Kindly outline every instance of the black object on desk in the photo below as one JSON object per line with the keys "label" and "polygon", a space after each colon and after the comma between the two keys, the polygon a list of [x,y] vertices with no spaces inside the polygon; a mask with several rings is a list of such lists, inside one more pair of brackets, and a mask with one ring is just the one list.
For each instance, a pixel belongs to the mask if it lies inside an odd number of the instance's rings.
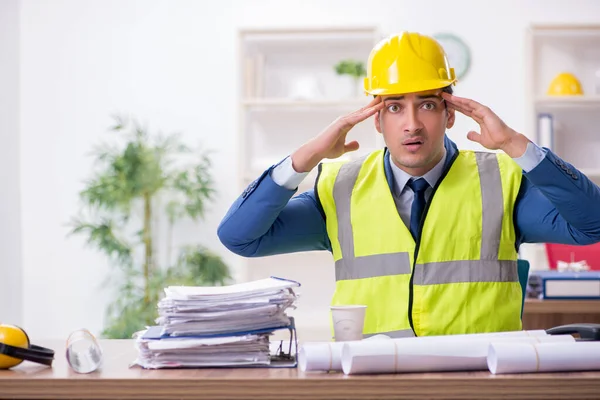
{"label": "black object on desk", "polygon": [[551,335],[570,334],[577,334],[581,337],[577,341],[600,341],[600,324],[590,323],[578,323],[576,324],[570,324],[554,327],[546,330],[547,333]]}

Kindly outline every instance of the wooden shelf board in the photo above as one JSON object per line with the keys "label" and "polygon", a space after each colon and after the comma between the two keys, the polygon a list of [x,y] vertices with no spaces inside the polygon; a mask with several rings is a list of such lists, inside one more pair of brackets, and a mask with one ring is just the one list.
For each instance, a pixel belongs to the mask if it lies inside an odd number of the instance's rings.
{"label": "wooden shelf board", "polygon": [[240,34],[261,34],[274,35],[299,34],[304,35],[325,34],[348,33],[372,33],[378,30],[377,26],[360,25],[355,26],[324,26],[302,27],[268,28],[270,29],[260,28],[254,28],[250,27],[241,29]]}
{"label": "wooden shelf board", "polygon": [[565,24],[558,24],[554,25],[533,25],[531,28],[531,33],[536,37],[546,38],[567,37],[574,37],[578,39],[592,36],[593,37],[600,37],[600,25],[590,24],[577,25]]}
{"label": "wooden shelf board", "polygon": [[318,43],[322,45],[331,42],[343,42],[347,43],[356,42],[373,42],[378,32],[377,28],[373,27],[335,27],[327,28],[322,28],[298,29],[295,28],[275,29],[244,29],[240,30],[240,36],[246,43],[251,44],[265,45],[274,44],[284,44],[288,45],[314,43]]}
{"label": "wooden shelf board", "polygon": [[600,300],[549,300],[527,299],[525,301],[524,314],[541,313],[545,314],[564,313],[598,314],[600,314]]}
{"label": "wooden shelf board", "polygon": [[600,108],[600,96],[596,95],[591,95],[587,96],[565,96],[563,97],[541,96],[535,99],[535,104],[537,108],[553,109],[560,108]]}
{"label": "wooden shelf board", "polygon": [[243,100],[242,104],[247,107],[285,107],[289,108],[300,107],[310,107],[314,108],[319,107],[355,107],[359,108],[368,104],[371,99],[366,96],[361,98],[351,99],[330,99],[308,100],[298,100],[282,98],[247,99]]}

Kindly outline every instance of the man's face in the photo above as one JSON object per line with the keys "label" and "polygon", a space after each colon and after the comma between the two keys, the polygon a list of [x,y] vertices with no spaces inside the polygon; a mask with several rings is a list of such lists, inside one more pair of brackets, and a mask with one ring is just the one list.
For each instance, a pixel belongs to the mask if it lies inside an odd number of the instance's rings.
{"label": "man's face", "polygon": [[447,109],[441,94],[441,89],[400,95],[381,96],[385,106],[375,117],[375,124],[378,131],[383,134],[385,142],[396,165],[411,175],[420,176],[426,173],[438,163],[443,155],[443,142],[445,131],[453,126],[455,117],[454,110]]}

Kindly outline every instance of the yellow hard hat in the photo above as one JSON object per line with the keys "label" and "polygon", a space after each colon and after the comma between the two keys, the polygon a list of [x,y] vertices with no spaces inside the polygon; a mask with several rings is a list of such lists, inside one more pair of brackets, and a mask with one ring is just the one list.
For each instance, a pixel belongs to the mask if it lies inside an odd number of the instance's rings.
{"label": "yellow hard hat", "polygon": [[582,95],[583,95],[583,91],[580,83],[578,79],[571,73],[564,72],[559,74],[553,79],[548,88],[547,95],[554,96]]}
{"label": "yellow hard hat", "polygon": [[367,75],[364,81],[364,88],[366,93],[372,95],[380,95],[401,94],[417,92],[441,88],[454,84],[456,80],[454,69],[450,68],[447,56],[442,46],[434,38],[416,33],[403,32],[391,36],[379,42],[371,51],[368,62]]}

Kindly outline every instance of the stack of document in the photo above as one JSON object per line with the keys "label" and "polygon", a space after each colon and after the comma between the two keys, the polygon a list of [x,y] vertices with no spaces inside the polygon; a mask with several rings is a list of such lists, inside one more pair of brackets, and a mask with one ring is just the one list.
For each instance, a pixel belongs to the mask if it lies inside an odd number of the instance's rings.
{"label": "stack of document", "polygon": [[159,302],[159,317],[157,323],[163,327],[163,333],[174,336],[221,335],[239,332],[287,326],[291,323],[286,313],[286,309],[294,305],[296,296],[292,289],[298,283],[277,278],[269,278],[261,280],[229,286],[219,287],[169,287],[165,289],[166,297]]}
{"label": "stack of document", "polygon": [[286,314],[286,310],[294,307],[297,296],[293,289],[301,285],[294,281],[277,278],[269,278],[235,285],[216,287],[198,287],[172,286],[165,289],[165,296],[158,304],[159,317],[156,321],[158,325],[140,333],[137,338],[138,358],[135,362],[145,368],[241,366],[248,365],[267,365],[272,361],[269,337],[275,330],[289,328],[292,324],[291,318]]}
{"label": "stack of document", "polygon": [[138,339],[138,364],[145,368],[155,369],[160,368],[189,367],[208,367],[231,366],[260,365],[268,365],[270,361],[269,340],[266,334],[235,336],[216,338],[192,338],[170,339]]}

